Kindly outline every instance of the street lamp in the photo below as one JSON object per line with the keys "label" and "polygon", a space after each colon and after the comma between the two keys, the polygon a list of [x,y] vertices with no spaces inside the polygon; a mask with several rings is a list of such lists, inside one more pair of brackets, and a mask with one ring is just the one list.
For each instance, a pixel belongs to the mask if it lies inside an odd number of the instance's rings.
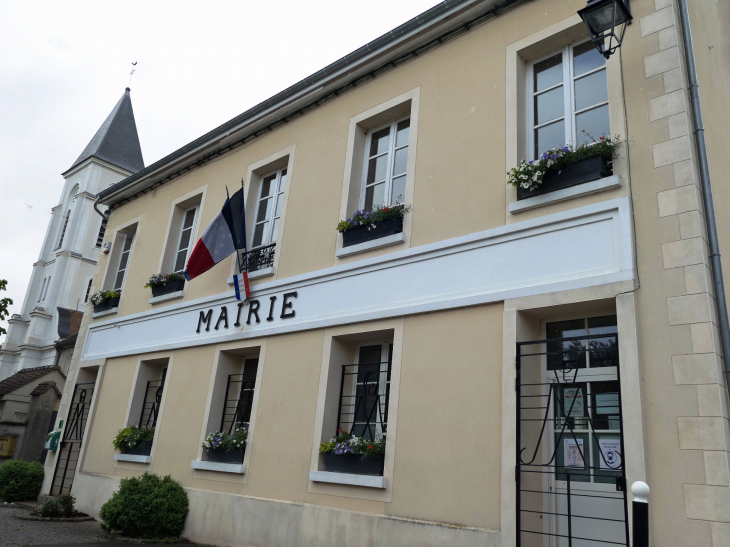
{"label": "street lamp", "polygon": [[625,4],[623,0],[588,0],[587,5],[578,12],[589,32],[591,40],[600,53],[607,59],[621,46],[627,25],[632,19],[627,0]]}

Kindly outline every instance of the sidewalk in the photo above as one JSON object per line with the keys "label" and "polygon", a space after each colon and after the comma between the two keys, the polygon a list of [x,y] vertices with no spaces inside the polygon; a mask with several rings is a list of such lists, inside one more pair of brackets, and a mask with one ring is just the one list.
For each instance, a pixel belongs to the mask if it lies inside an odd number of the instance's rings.
{"label": "sidewalk", "polygon": [[17,547],[31,545],[73,545],[77,546],[104,543],[109,543],[100,527],[98,522],[79,522],[75,523],[63,522],[50,522],[24,521],[15,519],[15,515],[23,515],[28,513],[28,509],[0,507],[0,547]]}

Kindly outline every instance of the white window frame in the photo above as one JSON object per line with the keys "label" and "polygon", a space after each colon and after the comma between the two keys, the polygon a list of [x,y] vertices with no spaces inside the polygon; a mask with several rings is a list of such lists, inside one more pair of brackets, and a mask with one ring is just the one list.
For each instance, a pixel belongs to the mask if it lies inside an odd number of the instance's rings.
{"label": "white window frame", "polygon": [[[286,185],[289,184],[288,175],[288,165],[267,173],[260,177],[259,185],[251,232],[251,250],[268,246],[278,241],[278,233],[274,233],[274,226],[278,219],[277,232],[281,221],[281,212],[283,212],[283,201],[286,188],[281,189],[281,178],[285,171],[287,179]],[[263,181],[274,174],[275,189],[272,194],[264,199],[274,201],[271,211],[271,217],[257,222],[258,213],[262,198]],[[263,235],[261,244],[255,247],[253,244],[257,225],[262,224],[268,222],[269,224],[268,228]],[[276,208],[278,202],[282,202],[282,207],[279,216],[276,216]]]}
{"label": "white window frame", "polygon": [[175,248],[175,252],[173,257],[172,268],[175,268],[178,255],[183,249],[180,248],[183,235],[185,222],[188,212],[195,210],[192,224],[190,228],[190,237],[187,245],[185,258],[182,269],[178,270],[174,270],[174,273],[180,273],[184,271],[188,259],[194,242],[193,240],[197,224],[199,213],[198,203],[186,209],[183,213],[180,223],[180,227],[177,240],[177,244]]}
{"label": "white window frame", "polygon": [[[389,127],[390,129],[389,137],[390,137],[388,149],[386,153],[388,157],[386,173],[384,196],[386,197],[386,206],[394,206],[397,196],[392,196],[393,165],[396,151],[408,147],[408,153],[410,154],[411,139],[410,134],[410,124],[409,127],[409,138],[407,144],[396,148],[396,140],[397,126],[400,122],[411,119],[411,113],[370,129],[367,133],[364,152],[363,163],[363,171],[359,209],[364,209],[365,205],[366,193],[368,185],[367,182],[368,169],[370,160],[381,155],[370,156],[369,153],[373,134]],[[408,176],[407,169],[406,172],[399,176]],[[405,201],[405,194],[403,197]]]}
{"label": "white window frame", "polygon": [[[124,238],[121,242],[121,248],[112,284],[112,290],[121,292],[126,278],[126,272],[129,267],[129,258],[131,255],[135,234],[124,233]],[[126,251],[127,255],[127,261],[123,271],[121,268],[122,259]],[[133,238],[127,251],[123,250],[129,237]],[[118,287],[116,282],[120,272],[123,272],[122,280]]]}
{"label": "white window frame", "polygon": [[[564,119],[565,142],[568,146],[577,143],[576,117],[580,114],[609,104],[609,100],[597,103],[581,110],[575,110],[573,106],[575,102],[575,82],[600,71],[607,71],[607,63],[597,68],[580,75],[576,78],[574,74],[574,58],[573,49],[589,41],[584,39],[569,44],[529,63],[526,73],[527,121],[527,146],[526,155],[529,160],[537,159],[535,149],[535,130],[540,127],[546,126]],[[565,89],[563,95],[564,103],[563,116],[548,121],[542,124],[535,124],[535,97],[546,93],[561,86]],[[558,53],[562,53],[562,60],[563,78],[561,83],[539,91],[534,92],[534,65],[557,55]],[[567,81],[570,85],[566,86]]]}

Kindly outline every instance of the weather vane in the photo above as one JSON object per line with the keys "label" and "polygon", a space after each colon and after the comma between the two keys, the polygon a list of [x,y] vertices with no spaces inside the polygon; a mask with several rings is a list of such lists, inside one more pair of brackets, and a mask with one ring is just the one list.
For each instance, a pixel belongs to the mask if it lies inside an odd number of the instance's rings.
{"label": "weather vane", "polygon": [[137,62],[133,62],[131,63],[133,67],[130,73],[130,78],[129,83],[127,87],[130,87],[131,85],[131,81],[134,73],[135,73]]}

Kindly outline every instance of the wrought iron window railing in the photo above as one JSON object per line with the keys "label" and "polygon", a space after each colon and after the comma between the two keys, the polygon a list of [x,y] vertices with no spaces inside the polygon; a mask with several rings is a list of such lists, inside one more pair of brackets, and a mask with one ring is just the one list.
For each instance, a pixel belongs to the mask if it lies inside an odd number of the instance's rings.
{"label": "wrought iron window railing", "polygon": [[165,381],[164,374],[162,379],[153,381],[148,381],[146,387],[140,418],[139,427],[155,427],[158,418]]}
{"label": "wrought iron window railing", "polygon": [[389,397],[391,374],[391,361],[386,362],[342,365],[342,372],[337,425],[338,430],[360,436],[372,440],[382,438],[387,432]]}
{"label": "wrought iron window railing", "polygon": [[238,374],[233,374],[228,376],[224,405],[222,414],[220,431],[229,434],[241,427],[247,428],[250,421],[256,378],[256,372]]}
{"label": "wrought iron window railing", "polygon": [[247,252],[245,257],[247,260],[247,271],[252,272],[271,267],[273,267],[276,247],[276,243],[271,244],[253,249]]}

